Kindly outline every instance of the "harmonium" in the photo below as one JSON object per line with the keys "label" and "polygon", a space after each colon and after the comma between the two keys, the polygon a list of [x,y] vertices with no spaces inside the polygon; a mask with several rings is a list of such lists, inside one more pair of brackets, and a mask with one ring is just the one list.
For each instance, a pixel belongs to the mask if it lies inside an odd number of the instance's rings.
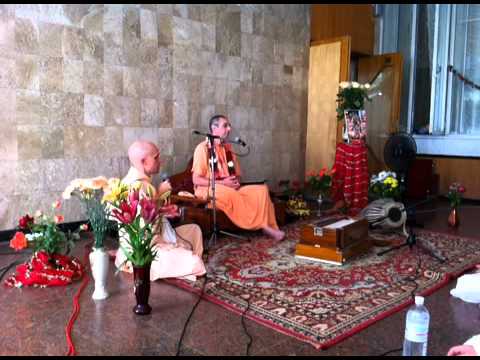
{"label": "harmonium", "polygon": [[338,265],[342,265],[351,258],[366,252],[371,248],[372,244],[368,234],[368,221],[364,218],[352,218],[336,215],[309,223],[303,226],[301,230],[301,240],[296,244],[295,257],[324,262]]}

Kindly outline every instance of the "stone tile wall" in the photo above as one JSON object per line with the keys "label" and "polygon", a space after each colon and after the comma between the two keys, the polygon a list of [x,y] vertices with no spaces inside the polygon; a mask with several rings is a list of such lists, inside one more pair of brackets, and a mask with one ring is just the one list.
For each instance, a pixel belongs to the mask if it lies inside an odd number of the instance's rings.
{"label": "stone tile wall", "polygon": [[[139,138],[148,139],[158,144],[165,162],[163,171],[172,174],[183,170],[200,138],[191,134],[192,128],[206,131],[209,117],[216,113],[228,114],[234,126],[233,136],[240,136],[252,146],[250,155],[241,159],[246,179],[267,178],[272,186],[280,179],[300,177],[303,172],[305,130],[307,107],[308,54],[310,35],[310,5],[285,4],[275,5],[237,5],[147,4],[125,5],[103,4],[17,4],[0,6],[0,147],[0,230],[13,229],[20,215],[41,208],[45,210],[61,193],[71,178],[102,175],[122,177],[128,169],[127,148],[132,141]],[[75,221],[83,218],[78,200],[64,202],[65,221]]]}

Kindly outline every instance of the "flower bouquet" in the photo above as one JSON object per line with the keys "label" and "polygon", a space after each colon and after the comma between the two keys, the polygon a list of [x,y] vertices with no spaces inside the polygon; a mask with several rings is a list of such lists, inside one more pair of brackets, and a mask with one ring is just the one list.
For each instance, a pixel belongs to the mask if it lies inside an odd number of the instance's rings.
{"label": "flower bouquet", "polygon": [[106,287],[109,264],[109,257],[104,248],[104,241],[108,230],[114,228],[114,222],[110,220],[110,209],[107,203],[103,201],[104,191],[108,188],[109,184],[106,178],[102,176],[85,179],[73,179],[64,191],[62,195],[64,199],[69,199],[73,196],[78,198],[83,205],[86,217],[87,217],[94,235],[94,244],[93,249],[89,256],[92,271],[92,275],[95,281],[95,288],[92,297],[95,300],[102,300],[108,298],[108,293]]}
{"label": "flower bouquet", "polygon": [[331,189],[333,176],[336,170],[333,167],[331,170],[327,170],[327,168],[322,168],[318,173],[314,171],[307,172],[307,180],[306,182],[308,187],[318,196],[324,197],[329,195]]}
{"label": "flower bouquet", "polygon": [[364,109],[364,104],[365,100],[372,101],[367,92],[370,88],[370,84],[361,84],[357,82],[341,82],[339,85],[339,91],[337,95],[337,100],[338,105],[336,110],[337,112],[337,119],[340,120],[344,119],[344,115],[346,110],[360,110]]}
{"label": "flower bouquet", "polygon": [[464,186],[457,182],[453,182],[449,187],[449,191],[447,194],[448,200],[449,198],[451,208],[457,208],[461,203],[462,197],[466,190]]}
{"label": "flower bouquet", "polygon": [[395,200],[400,200],[402,192],[402,189],[400,185],[395,172],[387,171],[383,171],[378,174],[371,177],[369,188],[369,193],[371,197],[376,199],[387,198],[391,198]]}
{"label": "flower bouquet", "polygon": [[112,216],[118,221],[120,229],[119,233],[121,238],[120,247],[126,258],[126,261],[130,261],[133,266],[135,289],[137,304],[133,309],[136,314],[143,315],[147,314],[151,312],[151,308],[148,304],[148,300],[150,288],[150,270],[151,264],[157,256],[157,249],[154,242],[152,241],[156,230],[155,226],[161,214],[160,209],[152,195],[152,191],[142,191],[138,186],[130,188],[126,195],[124,190],[127,186],[120,181],[116,181],[112,186],[111,190],[114,195],[108,194],[107,198],[112,207]]}
{"label": "flower bouquet", "polygon": [[287,202],[286,207],[286,213],[292,215],[299,217],[306,217],[310,215],[310,210],[306,202],[302,197],[303,196],[291,196]]}
{"label": "flower bouquet", "polygon": [[[49,255],[63,253],[68,254],[73,246],[75,240],[79,239],[78,231],[64,233],[57,224],[63,222],[64,218],[62,214],[47,215],[38,210],[33,217],[28,214],[20,218],[18,227],[20,231],[17,231],[13,238],[10,242],[10,246],[16,250],[20,250],[31,246],[35,252],[42,251]],[[52,208],[57,209],[61,207],[60,201],[57,201],[52,204]]]}
{"label": "flower bouquet", "polygon": [[[63,215],[57,214],[51,215],[47,215],[38,210],[33,217],[28,214],[20,218],[18,227],[19,229],[10,242],[10,246],[18,251],[23,249],[30,248],[34,248],[34,254],[28,263],[20,264],[16,269],[16,273],[8,278],[5,282],[6,286],[19,287],[24,285],[47,286],[51,286],[66,285],[79,278],[83,275],[83,268],[81,264],[77,259],[66,256],[73,246],[75,240],[80,238],[79,231],[84,230],[84,227],[80,227],[77,231],[73,232],[69,231],[66,233],[60,229],[59,225],[64,219]],[[58,200],[51,205],[56,210],[61,207],[61,203]]]}
{"label": "flower bouquet", "polygon": [[73,179],[64,191],[62,195],[64,199],[69,199],[73,196],[78,197],[82,203],[87,217],[94,235],[95,240],[94,245],[95,248],[102,248],[104,245],[104,240],[107,232],[112,226],[110,219],[109,221],[110,213],[107,204],[102,201],[104,191],[108,186],[108,182],[106,178],[102,176],[89,179]]}

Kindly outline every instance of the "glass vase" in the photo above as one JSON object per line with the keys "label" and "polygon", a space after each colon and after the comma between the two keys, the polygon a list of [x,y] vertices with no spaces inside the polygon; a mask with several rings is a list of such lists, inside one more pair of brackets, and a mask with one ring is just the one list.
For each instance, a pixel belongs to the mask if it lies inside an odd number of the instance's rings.
{"label": "glass vase", "polygon": [[133,308],[133,312],[138,315],[146,315],[150,313],[152,309],[148,303],[149,296],[150,292],[150,270],[151,264],[147,264],[143,266],[133,266],[134,280],[134,290],[137,303]]}
{"label": "glass vase", "polygon": [[318,217],[322,216],[321,215],[321,206],[323,201],[323,197],[321,193],[319,194],[318,195],[318,196],[316,200],[318,205],[317,214]]}
{"label": "glass vase", "polygon": [[458,227],[459,225],[459,220],[458,209],[455,207],[453,207],[450,212],[448,218],[448,225],[451,227]]}

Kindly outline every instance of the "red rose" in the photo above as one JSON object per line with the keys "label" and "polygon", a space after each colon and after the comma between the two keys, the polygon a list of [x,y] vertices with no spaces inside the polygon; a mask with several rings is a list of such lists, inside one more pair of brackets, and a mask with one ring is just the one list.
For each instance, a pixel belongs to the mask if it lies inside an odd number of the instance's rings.
{"label": "red rose", "polygon": [[57,224],[64,221],[64,216],[60,215],[56,215],[54,218],[55,223],[57,223]]}
{"label": "red rose", "polygon": [[14,236],[11,240],[10,243],[10,247],[11,247],[16,250],[21,250],[27,247],[27,240],[24,233],[22,232],[16,232]]}
{"label": "red rose", "polygon": [[27,229],[34,221],[33,217],[32,217],[27,214],[19,219],[19,227],[22,229]]}
{"label": "red rose", "polygon": [[464,186],[460,186],[458,189],[458,190],[460,193],[464,193],[466,190]]}

